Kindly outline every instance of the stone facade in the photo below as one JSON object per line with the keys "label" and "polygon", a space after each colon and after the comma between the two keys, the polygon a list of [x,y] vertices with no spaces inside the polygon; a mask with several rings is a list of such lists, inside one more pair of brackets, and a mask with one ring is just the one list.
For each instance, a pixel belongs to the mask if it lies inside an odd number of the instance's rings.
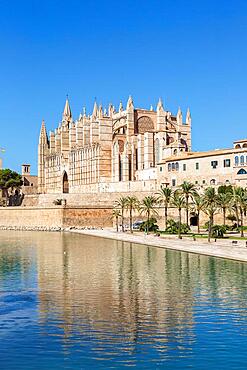
{"label": "stone facade", "polygon": [[85,110],[76,121],[73,120],[68,98],[66,101],[62,119],[57,129],[49,134],[48,138],[44,121],[42,123],[39,141],[38,154],[38,192],[47,194],[52,193],[84,193],[92,192],[111,191],[122,192],[122,188],[130,192],[133,183],[138,183],[137,190],[143,189],[143,182],[156,182],[152,190],[156,190],[157,166],[160,160],[177,154],[191,151],[191,117],[188,109],[186,119],[184,123],[180,108],[175,116],[165,110],[160,99],[155,112],[152,107],[148,110],[135,108],[131,97],[129,97],[126,108],[120,103],[118,111],[110,104],[107,112],[95,102],[92,114],[87,116]]}
{"label": "stone facade", "polygon": [[234,147],[231,149],[216,150],[205,152],[197,152],[183,153],[179,156],[175,156],[165,159],[159,163],[157,173],[159,183],[168,183],[173,187],[177,187],[184,181],[189,181],[195,183],[200,188],[211,186],[230,185],[235,185],[245,187],[247,186],[247,140],[241,140],[234,143]]}

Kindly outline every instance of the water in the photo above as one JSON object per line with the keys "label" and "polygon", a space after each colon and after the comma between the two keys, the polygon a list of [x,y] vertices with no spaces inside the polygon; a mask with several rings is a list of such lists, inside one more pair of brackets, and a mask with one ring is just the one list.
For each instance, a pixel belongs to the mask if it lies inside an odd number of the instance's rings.
{"label": "water", "polygon": [[141,368],[149,369],[246,369],[247,333],[247,265],[242,263],[172,251],[79,235],[54,233],[10,232],[1,231],[0,236],[0,369],[101,369]]}

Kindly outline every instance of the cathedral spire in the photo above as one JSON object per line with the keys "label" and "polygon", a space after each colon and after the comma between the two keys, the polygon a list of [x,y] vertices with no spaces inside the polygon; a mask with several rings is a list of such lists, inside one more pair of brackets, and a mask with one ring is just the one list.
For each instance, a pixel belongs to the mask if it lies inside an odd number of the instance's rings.
{"label": "cathedral spire", "polygon": [[182,124],[182,112],[180,107],[178,108],[177,117],[177,123],[180,127]]}
{"label": "cathedral spire", "polygon": [[132,96],[130,95],[128,99],[127,106],[127,110],[133,109],[134,107]]}
{"label": "cathedral spire", "polygon": [[41,128],[40,132],[39,141],[45,143],[43,142],[47,143],[48,140],[46,128],[44,118],[42,121]]}
{"label": "cathedral spire", "polygon": [[186,119],[186,124],[190,125],[191,123],[191,115],[189,107],[187,110]]}
{"label": "cathedral spire", "polygon": [[98,114],[98,108],[96,100],[95,100],[92,114],[92,118],[95,119],[97,118]]}
{"label": "cathedral spire", "polygon": [[162,99],[160,97],[157,105],[157,112],[164,111]]}
{"label": "cathedral spire", "polygon": [[119,112],[122,112],[123,110],[122,100],[121,102],[120,100],[119,108]]}
{"label": "cathedral spire", "polygon": [[73,117],[72,116],[71,110],[68,98],[68,96],[67,96],[64,109],[63,114],[63,119],[65,120],[69,120]]}

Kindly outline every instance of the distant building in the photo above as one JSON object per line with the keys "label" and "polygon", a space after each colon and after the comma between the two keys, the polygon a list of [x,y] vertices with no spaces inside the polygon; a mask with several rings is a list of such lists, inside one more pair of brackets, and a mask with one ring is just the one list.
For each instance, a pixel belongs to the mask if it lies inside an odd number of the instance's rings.
{"label": "distant building", "polygon": [[31,165],[29,164],[23,164],[22,167],[22,174],[21,172],[23,182],[22,191],[25,194],[32,194],[37,193],[38,187],[37,188],[38,182],[38,177],[33,175],[32,176],[30,172],[31,168]]}

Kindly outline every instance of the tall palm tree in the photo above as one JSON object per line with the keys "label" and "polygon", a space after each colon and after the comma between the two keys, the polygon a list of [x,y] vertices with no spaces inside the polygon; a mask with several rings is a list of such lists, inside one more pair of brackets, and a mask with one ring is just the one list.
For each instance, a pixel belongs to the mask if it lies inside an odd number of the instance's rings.
{"label": "tall palm tree", "polygon": [[122,196],[116,201],[115,200],[115,204],[116,208],[120,208],[121,216],[121,224],[122,232],[124,232],[124,212],[126,208],[127,198]]}
{"label": "tall palm tree", "polygon": [[158,196],[157,201],[162,204],[164,205],[165,213],[165,229],[167,229],[167,222],[168,214],[167,216],[168,210],[168,206],[169,206],[172,194],[172,189],[168,187],[161,186],[161,187],[158,193],[157,194]]}
{"label": "tall palm tree", "polygon": [[151,195],[152,196],[146,196],[141,202],[139,206],[139,210],[141,214],[145,214],[147,217],[147,235],[149,231],[149,224],[151,215],[152,216],[156,216],[158,215],[158,211],[154,208],[157,204],[157,198]]}
{"label": "tall palm tree", "polygon": [[223,213],[223,223],[225,227],[226,221],[226,214],[227,208],[228,210],[231,204],[232,196],[232,195],[229,191],[223,192],[219,192],[219,189],[218,191],[217,200],[218,204],[221,209]]}
{"label": "tall palm tree", "polygon": [[207,189],[206,187],[203,197],[204,201],[204,205],[203,212],[207,214],[209,219],[208,234],[208,242],[210,242],[212,235],[212,229],[214,222],[214,215],[217,213],[218,209],[218,203],[217,194],[214,187],[209,187]]}
{"label": "tall palm tree", "polygon": [[120,216],[121,218],[121,213],[119,209],[114,208],[112,212],[112,216],[115,220],[116,228],[117,233],[119,230],[119,223],[118,221]]}
{"label": "tall palm tree", "polygon": [[133,219],[133,210],[137,208],[138,208],[139,204],[139,200],[134,196],[128,196],[126,199],[126,209],[130,210],[129,211],[129,220],[130,232],[133,233],[133,227],[132,229]]}
{"label": "tall palm tree", "polygon": [[186,209],[186,223],[188,227],[189,225],[189,200],[191,197],[192,199],[194,195],[197,194],[196,188],[194,184],[187,181],[184,181],[180,186],[181,191],[184,196],[185,201],[186,205],[185,207]]}
{"label": "tall palm tree", "polygon": [[200,214],[204,207],[204,200],[202,196],[198,194],[195,194],[193,198],[193,208],[195,211],[197,215],[197,227],[198,235],[200,232]]}
{"label": "tall palm tree", "polygon": [[178,232],[178,238],[181,239],[181,215],[182,209],[186,207],[186,203],[184,195],[183,194],[182,195],[180,190],[176,190],[173,194],[171,201],[171,204],[178,209],[179,213],[179,217]]}
{"label": "tall palm tree", "polygon": [[234,196],[235,207],[236,207],[239,212],[241,224],[241,237],[244,237],[244,215],[246,214],[247,204],[247,191],[241,187],[235,187]]}

